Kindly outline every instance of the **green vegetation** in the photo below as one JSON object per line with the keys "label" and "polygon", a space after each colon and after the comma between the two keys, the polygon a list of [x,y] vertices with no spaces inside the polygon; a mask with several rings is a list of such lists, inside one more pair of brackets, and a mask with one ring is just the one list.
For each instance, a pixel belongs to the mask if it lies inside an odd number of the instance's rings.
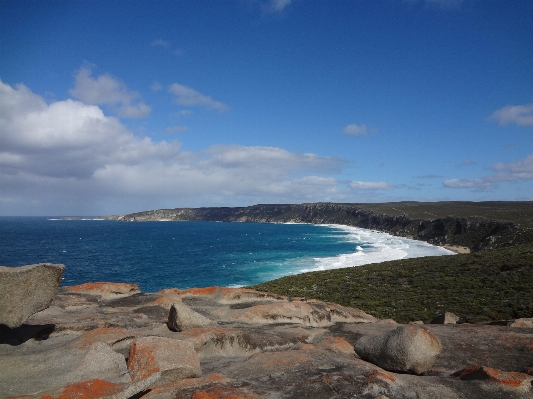
{"label": "green vegetation", "polygon": [[254,286],[252,288],[284,295],[319,299],[361,309],[379,318],[392,318],[401,323],[417,320],[428,322],[442,311],[449,311],[461,316],[460,322],[474,322],[510,319],[533,316],[533,244],[529,243],[506,248],[461,255],[418,258],[386,262],[362,266],[301,274],[282,278]]}

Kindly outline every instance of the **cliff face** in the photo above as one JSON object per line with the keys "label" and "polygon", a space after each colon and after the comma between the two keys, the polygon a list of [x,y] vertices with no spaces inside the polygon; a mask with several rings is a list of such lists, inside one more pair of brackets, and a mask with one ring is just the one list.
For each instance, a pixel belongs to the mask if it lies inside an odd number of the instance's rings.
{"label": "cliff face", "polygon": [[183,221],[259,222],[270,222],[285,223],[290,222],[320,224],[340,224],[381,231],[400,236],[421,240],[438,245],[455,245],[467,247],[474,251],[513,245],[525,240],[523,233],[516,223],[486,219],[449,216],[423,220],[409,217],[405,214],[397,215],[378,213],[360,205],[353,204],[314,203],[312,204],[272,204],[230,208],[225,207],[163,209],[136,213],[115,217],[121,221],[158,221],[162,220]]}

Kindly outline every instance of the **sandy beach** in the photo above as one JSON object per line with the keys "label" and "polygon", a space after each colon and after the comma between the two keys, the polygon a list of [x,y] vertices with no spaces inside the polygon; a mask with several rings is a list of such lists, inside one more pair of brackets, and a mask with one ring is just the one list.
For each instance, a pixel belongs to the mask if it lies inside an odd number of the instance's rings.
{"label": "sandy beach", "polygon": [[464,254],[469,253],[471,252],[469,248],[467,247],[458,246],[452,245],[443,245],[442,247],[451,251],[455,252],[459,254]]}

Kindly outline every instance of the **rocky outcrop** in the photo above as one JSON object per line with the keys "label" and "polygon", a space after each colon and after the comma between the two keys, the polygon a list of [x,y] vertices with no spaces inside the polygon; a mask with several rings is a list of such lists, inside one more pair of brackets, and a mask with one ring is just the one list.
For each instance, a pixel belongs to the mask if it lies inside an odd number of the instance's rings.
{"label": "rocky outcrop", "polygon": [[414,325],[399,326],[399,327],[384,334],[375,336],[361,338],[357,343],[355,349],[358,355],[362,358],[387,370],[421,374],[429,370],[436,362],[442,350],[442,346],[438,339],[428,331]]}
{"label": "rocky outcrop", "polygon": [[[442,324],[421,327],[397,325],[392,320],[380,321],[360,310],[322,302],[281,296],[252,290],[211,287],[183,290],[169,289],[154,293],[144,293],[133,290],[107,296],[96,290],[74,290],[70,287],[60,287],[49,308],[33,315],[20,328],[0,328],[0,397],[53,398],[81,397],[90,398],[134,398],[152,399],[175,398],[293,398],[387,398],[391,399],[420,398],[459,399],[531,398],[532,392],[528,385],[533,351],[533,329],[491,325]],[[407,354],[427,350],[426,334],[441,342],[443,349],[435,364],[422,375],[391,371],[365,360],[357,348],[379,336],[396,337],[395,329],[415,329],[415,344],[405,350]],[[183,306],[210,321],[209,325],[176,332],[168,328],[168,317],[172,303]],[[453,374],[479,364],[487,375],[498,376],[503,382],[469,373]],[[399,348],[402,340],[390,338],[391,347]],[[412,365],[403,368],[415,372]]]}
{"label": "rocky outcrop", "polygon": [[41,264],[29,265],[18,267],[12,267],[0,266],[0,323],[12,328],[18,327],[23,324],[25,320],[33,314],[42,310],[48,308],[57,289],[61,280],[64,269],[64,265],[43,263]]}

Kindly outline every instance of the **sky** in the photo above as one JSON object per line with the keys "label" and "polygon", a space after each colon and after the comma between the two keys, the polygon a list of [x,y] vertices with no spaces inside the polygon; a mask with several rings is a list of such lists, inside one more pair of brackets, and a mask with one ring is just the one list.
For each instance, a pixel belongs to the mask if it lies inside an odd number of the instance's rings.
{"label": "sky", "polygon": [[110,215],[162,208],[216,206],[246,206],[260,203],[438,201],[533,200],[533,0],[191,0],[129,1],[0,0],[0,216]]}

